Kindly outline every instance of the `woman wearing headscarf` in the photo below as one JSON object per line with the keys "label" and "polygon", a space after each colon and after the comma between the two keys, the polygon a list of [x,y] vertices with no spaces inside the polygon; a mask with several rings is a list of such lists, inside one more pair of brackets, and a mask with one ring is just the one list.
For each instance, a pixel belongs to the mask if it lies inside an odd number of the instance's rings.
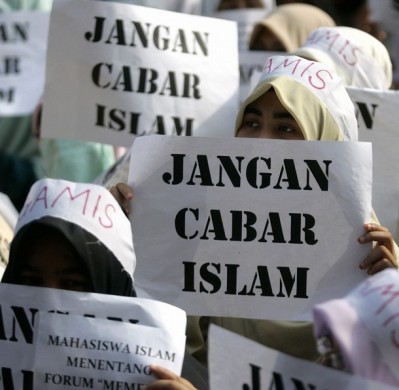
{"label": "woman wearing headscarf", "polygon": [[[357,124],[354,107],[345,89],[342,80],[329,66],[294,56],[275,56],[268,59],[258,84],[242,105],[236,118],[236,136],[242,137],[295,140],[357,141]],[[242,318],[214,317],[188,317],[187,344],[192,354],[201,361],[205,361],[207,353],[207,335],[209,324],[213,323],[249,338],[269,347],[296,357],[314,361],[319,358],[311,322],[257,320]],[[374,214],[370,223],[365,224],[365,234],[358,238],[359,243],[375,242],[374,247],[366,259],[362,259],[359,267],[369,274],[374,274],[386,268],[397,268],[397,247],[389,231],[379,224]]]}
{"label": "woman wearing headscarf", "polygon": [[130,223],[112,196],[102,186],[51,179],[42,179],[32,186],[18,220],[10,249],[9,262],[3,275],[2,282],[73,290],[124,296],[136,296],[133,284],[133,274],[136,262],[132,239]]}
{"label": "woman wearing headscarf", "polygon": [[254,26],[249,42],[249,49],[253,50],[290,52],[303,45],[311,32],[319,27],[331,27],[336,25],[333,19],[325,12],[321,9],[312,5],[300,3],[292,3],[278,6]]}
{"label": "woman wearing headscarf", "polygon": [[[272,56],[267,61],[257,85],[241,106],[236,121],[236,136],[241,137],[295,140],[357,141],[357,124],[354,107],[340,77],[327,65],[294,56]],[[312,322],[258,320],[243,318],[213,317],[199,317],[189,316],[187,328],[187,346],[191,354],[203,363],[207,360],[207,335],[209,324],[213,323],[231,331],[242,335],[269,347],[299,358],[315,361],[318,357]],[[398,268],[397,257],[397,247],[389,231],[379,224],[374,214],[370,222],[364,225],[365,233],[357,239],[362,244],[373,242],[375,244],[367,257],[361,260],[359,267],[369,274],[374,274],[388,268]],[[128,205],[133,196],[132,189],[125,184],[119,184],[110,190],[120,204],[128,211]]]}
{"label": "woman wearing headscarf", "polygon": [[385,90],[390,88],[392,84],[393,72],[391,59],[388,51],[385,45],[367,32],[351,27],[338,26],[334,27],[320,27],[313,31],[303,45],[290,54],[327,64],[333,68],[347,86],[378,89]]}
{"label": "woman wearing headscarf", "polygon": [[[56,179],[42,179],[32,186],[18,219],[10,249],[9,260],[2,279],[2,283],[8,283],[41,287],[133,297],[136,296],[133,275],[136,263],[131,226],[130,222],[111,193],[102,186],[85,183],[79,183]],[[171,389],[194,389],[193,385],[185,379],[162,367],[157,366],[152,368],[153,373],[158,379],[147,387],[154,390],[166,386]],[[206,389],[206,370],[186,352],[183,367],[183,374],[192,382]]]}

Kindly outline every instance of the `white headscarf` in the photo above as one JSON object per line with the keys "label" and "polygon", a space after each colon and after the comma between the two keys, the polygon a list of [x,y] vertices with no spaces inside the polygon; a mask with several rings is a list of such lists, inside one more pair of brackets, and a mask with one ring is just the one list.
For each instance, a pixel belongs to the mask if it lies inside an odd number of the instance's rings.
{"label": "white headscarf", "polygon": [[312,32],[303,46],[292,52],[292,54],[312,60],[321,62],[330,65],[343,79],[346,85],[363,88],[385,89],[389,89],[392,83],[392,64],[389,53],[385,45],[371,35],[361,30],[355,28],[339,26],[340,27],[321,27]]}

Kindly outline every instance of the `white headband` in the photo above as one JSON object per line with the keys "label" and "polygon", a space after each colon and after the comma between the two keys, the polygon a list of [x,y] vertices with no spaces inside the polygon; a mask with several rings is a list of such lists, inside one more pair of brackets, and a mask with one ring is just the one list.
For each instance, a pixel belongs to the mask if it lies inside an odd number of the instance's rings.
{"label": "white headband", "polygon": [[351,27],[340,26],[338,27],[321,27],[312,32],[303,46],[294,51],[292,54],[327,64],[334,68],[338,75],[344,79],[346,85],[364,88],[388,89],[392,82],[392,64],[388,50],[382,43],[368,33]]}
{"label": "white headband", "polygon": [[344,86],[341,78],[336,74],[332,68],[327,65],[318,62],[307,60],[297,56],[292,55],[290,56],[277,56],[269,57],[263,69],[260,79],[256,88],[267,82],[279,77],[285,77],[293,79],[300,83],[308,89],[322,101],[338,125],[343,135],[345,140],[357,141],[358,137],[357,132],[357,123],[353,104]]}
{"label": "white headband", "polygon": [[46,216],[58,218],[76,224],[99,239],[115,256],[129,274],[133,276],[136,263],[136,259],[133,247],[133,239],[130,222],[123,213],[121,208],[110,192],[103,187],[96,184],[78,183],[54,179],[42,179],[35,183],[31,188],[19,217],[16,228],[15,234],[25,225]]}

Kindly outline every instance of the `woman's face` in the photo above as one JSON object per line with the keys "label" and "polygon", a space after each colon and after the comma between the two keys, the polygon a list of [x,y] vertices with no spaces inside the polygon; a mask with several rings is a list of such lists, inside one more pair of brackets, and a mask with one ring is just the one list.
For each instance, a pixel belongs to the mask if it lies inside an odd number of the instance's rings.
{"label": "woman's face", "polygon": [[59,233],[55,231],[47,231],[46,236],[36,239],[25,251],[25,257],[21,272],[18,276],[18,284],[32,286],[60,289],[84,292],[91,292],[93,289],[87,273],[82,266],[82,262],[75,250],[67,240]]}
{"label": "woman's face", "polygon": [[280,102],[276,94],[272,89],[264,94],[246,107],[241,125],[238,130],[237,137],[274,139],[291,140],[303,140],[305,139],[299,126],[293,117],[284,107]]}

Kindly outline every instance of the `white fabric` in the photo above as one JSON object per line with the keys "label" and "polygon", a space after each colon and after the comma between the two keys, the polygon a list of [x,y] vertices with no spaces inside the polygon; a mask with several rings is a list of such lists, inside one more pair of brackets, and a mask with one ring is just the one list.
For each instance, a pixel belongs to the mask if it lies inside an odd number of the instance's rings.
{"label": "white fabric", "polygon": [[311,60],[324,63],[334,68],[338,75],[342,77],[346,85],[351,86],[366,88],[386,89],[390,88],[392,81],[392,65],[388,51],[384,44],[379,41],[371,35],[365,32],[355,28],[339,26],[340,27],[321,27],[314,31],[309,37],[303,46],[292,53],[298,56],[304,57]]}
{"label": "white fabric", "polygon": [[344,298],[327,301],[314,307],[315,334],[317,338],[325,336],[330,336],[338,347],[344,363],[345,369],[352,373],[389,384],[399,386],[399,376],[397,368],[399,363],[397,326],[398,308],[398,289],[399,275],[396,270],[389,269],[369,278],[361,284]]}
{"label": "white fabric", "polygon": [[80,226],[96,237],[113,253],[129,274],[133,276],[136,260],[133,248],[131,228],[129,220],[123,213],[121,208],[111,193],[102,186],[84,183],[76,183],[62,180],[48,179],[42,179],[35,183],[30,191],[17,223],[16,232],[28,223],[46,216],[50,216],[62,219]]}

